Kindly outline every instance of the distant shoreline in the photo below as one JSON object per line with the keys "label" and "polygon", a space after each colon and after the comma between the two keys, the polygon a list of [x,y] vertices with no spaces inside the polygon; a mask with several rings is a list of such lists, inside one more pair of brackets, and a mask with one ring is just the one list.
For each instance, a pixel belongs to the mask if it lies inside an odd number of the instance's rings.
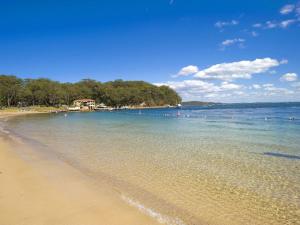
{"label": "distant shoreline", "polygon": [[[56,108],[55,107],[35,106],[31,106],[27,107],[11,107],[3,109],[0,109],[0,119],[2,119],[8,117],[25,115],[34,114],[48,113],[71,112],[64,108],[60,107]],[[300,106],[300,102],[264,102],[242,103],[222,103],[204,102],[200,102],[200,104],[188,104],[191,102],[182,102],[182,107],[199,107],[204,106],[202,107],[211,106],[242,106],[244,107],[249,105],[250,106],[256,105],[257,107],[276,106],[295,104]],[[176,106],[162,105],[164,106],[135,106],[124,108],[114,108],[113,111],[116,110],[116,111],[121,110],[136,110],[159,109],[168,109],[168,108],[172,109],[181,108]],[[104,110],[93,110],[90,112],[101,111],[107,111],[107,109],[102,109]],[[195,103],[195,101],[192,102]]]}
{"label": "distant shoreline", "polygon": [[[15,107],[11,107],[3,109],[0,109],[0,118],[15,116],[32,114],[51,113],[65,112],[69,112],[68,110],[64,108],[44,107],[34,106],[36,107],[21,107],[19,108]],[[152,109],[169,108],[173,108],[176,106],[171,106],[164,105],[166,106],[160,106],[138,107],[140,106],[133,107],[123,108],[125,109],[120,108],[116,108],[113,110],[133,110]],[[95,111],[97,110],[91,110],[91,112]],[[103,112],[105,110],[104,108]]]}

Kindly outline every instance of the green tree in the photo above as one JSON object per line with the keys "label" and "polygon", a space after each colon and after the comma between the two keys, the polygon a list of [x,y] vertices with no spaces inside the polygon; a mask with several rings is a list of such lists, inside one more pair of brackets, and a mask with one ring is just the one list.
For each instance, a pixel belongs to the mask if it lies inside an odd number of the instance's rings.
{"label": "green tree", "polygon": [[61,88],[61,84],[60,83],[43,78],[38,78],[40,79],[27,79],[25,82],[25,95],[26,93],[25,99],[27,99],[27,102],[31,103],[31,105],[42,105],[51,106],[58,105],[61,101],[63,93]]}
{"label": "green tree", "polygon": [[55,106],[63,104],[71,105],[75,99],[86,98],[90,98],[96,100],[97,103],[104,103],[110,106],[118,107],[126,105],[139,105],[143,103],[149,106],[174,105],[181,102],[180,96],[173,90],[170,87],[164,86],[159,87],[143,81],[128,81],[118,80],[102,83],[95,80],[87,79],[82,80],[76,83],[61,83],[44,78],[34,79],[20,79],[14,76],[10,76],[0,75],[0,104],[6,106],[17,105],[20,100],[23,105],[38,105]]}
{"label": "green tree", "polygon": [[7,106],[9,107],[13,105],[16,105],[18,100],[19,95],[22,89],[22,80],[16,77],[17,76],[12,76],[0,75],[0,101],[1,105]]}

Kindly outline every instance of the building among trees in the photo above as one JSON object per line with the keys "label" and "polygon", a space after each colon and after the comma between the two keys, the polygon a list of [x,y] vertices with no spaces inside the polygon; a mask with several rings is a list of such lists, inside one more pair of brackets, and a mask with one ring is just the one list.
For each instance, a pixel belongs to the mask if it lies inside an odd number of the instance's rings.
{"label": "building among trees", "polygon": [[[181,102],[181,98],[174,90],[167,86],[158,86],[142,81],[129,81],[117,80],[104,83],[89,79],[85,79],[75,83],[62,83],[43,78],[35,79],[21,79],[15,76],[0,75],[0,107],[23,106],[32,106],[36,105],[47,106],[51,106],[72,105],[75,99],[91,99],[95,100],[94,106],[97,103],[103,103],[107,106],[112,107],[133,106],[153,106],[176,105]],[[82,104],[91,104],[89,103],[79,103]]]}
{"label": "building among trees", "polygon": [[94,110],[96,105],[95,102],[95,100],[91,99],[78,99],[80,100],[75,100],[73,104],[75,107],[79,107],[81,111],[82,110],[83,111]]}

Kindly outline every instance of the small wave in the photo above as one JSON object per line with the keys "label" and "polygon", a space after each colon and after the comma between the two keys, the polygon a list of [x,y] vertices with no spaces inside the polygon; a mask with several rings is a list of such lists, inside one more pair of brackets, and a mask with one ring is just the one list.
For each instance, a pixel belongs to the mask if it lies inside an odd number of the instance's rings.
{"label": "small wave", "polygon": [[8,135],[9,134],[11,133],[6,129],[5,128],[0,126],[0,133],[3,133]]}
{"label": "small wave", "polygon": [[143,213],[155,219],[160,223],[170,225],[185,225],[185,223],[181,220],[177,218],[173,218],[165,215],[163,215],[150,208],[148,208],[137,201],[134,200],[126,196],[122,195],[121,194],[121,198],[130,205],[137,208]]}

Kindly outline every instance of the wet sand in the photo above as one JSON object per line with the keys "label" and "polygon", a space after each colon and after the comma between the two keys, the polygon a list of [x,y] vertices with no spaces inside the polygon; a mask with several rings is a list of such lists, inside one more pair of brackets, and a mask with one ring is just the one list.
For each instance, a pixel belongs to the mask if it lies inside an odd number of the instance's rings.
{"label": "wet sand", "polygon": [[4,134],[0,135],[0,225],[33,225],[74,224],[78,225],[85,224],[93,225],[103,224],[107,225],[111,224],[115,225],[124,224],[136,225],[147,224],[158,224],[155,220],[139,211],[138,209],[129,205],[121,200],[120,193],[98,184],[91,179],[72,167],[62,161],[44,155],[40,155],[29,147],[20,141],[12,139],[8,136]]}

